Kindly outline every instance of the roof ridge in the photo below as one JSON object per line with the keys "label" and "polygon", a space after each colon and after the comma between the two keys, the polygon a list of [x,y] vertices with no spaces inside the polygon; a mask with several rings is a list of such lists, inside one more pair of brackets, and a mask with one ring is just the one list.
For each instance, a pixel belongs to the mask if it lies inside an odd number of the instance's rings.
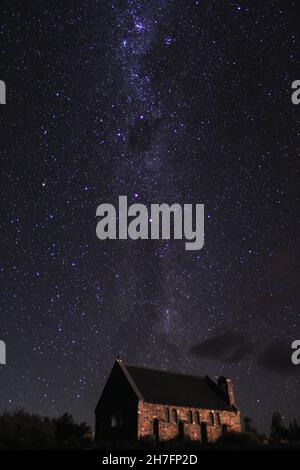
{"label": "roof ridge", "polygon": [[159,372],[176,375],[182,376],[195,378],[200,379],[205,379],[210,378],[208,379],[213,380],[207,375],[202,376],[193,374],[189,374],[181,372],[172,371],[164,369],[161,369],[150,367],[139,366],[131,364],[126,364],[126,367],[131,367]]}

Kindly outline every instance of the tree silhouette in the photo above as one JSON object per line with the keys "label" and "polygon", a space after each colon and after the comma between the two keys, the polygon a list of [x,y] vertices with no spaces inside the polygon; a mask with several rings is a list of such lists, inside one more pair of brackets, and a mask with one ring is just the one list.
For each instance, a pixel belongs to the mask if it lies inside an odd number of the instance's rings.
{"label": "tree silhouette", "polygon": [[290,441],[293,442],[300,442],[300,422],[296,422],[298,421],[294,418],[289,427],[290,437]]}
{"label": "tree silhouette", "polygon": [[271,424],[270,439],[271,442],[276,443],[287,441],[289,438],[289,433],[288,429],[284,426],[283,421],[282,415],[278,412],[274,412],[272,418]]}
{"label": "tree silhouette", "polygon": [[0,417],[0,449],[38,449],[61,448],[84,448],[92,445],[92,436],[90,427],[86,423],[76,424],[74,421],[72,415],[66,413],[59,418],[55,419],[43,417],[33,414],[28,413],[21,409],[12,413],[4,412]]}
{"label": "tree silhouette", "polygon": [[66,413],[56,420],[54,420],[55,424],[55,441],[58,447],[81,447],[85,445],[90,438],[91,432],[90,427],[84,422],[80,424],[76,424],[73,419],[72,415]]}
{"label": "tree silhouette", "polygon": [[16,411],[12,414],[5,412],[0,418],[0,449],[4,449],[17,448],[21,449],[34,448],[49,448],[54,439],[54,428],[51,422],[47,423],[44,419],[34,414],[30,414],[21,409]]}

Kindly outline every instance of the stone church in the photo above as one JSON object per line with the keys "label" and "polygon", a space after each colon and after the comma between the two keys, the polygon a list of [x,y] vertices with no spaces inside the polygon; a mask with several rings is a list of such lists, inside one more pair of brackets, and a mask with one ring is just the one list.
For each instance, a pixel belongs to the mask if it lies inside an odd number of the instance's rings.
{"label": "stone church", "polygon": [[213,442],[223,433],[230,431],[241,431],[240,412],[236,406],[232,384],[231,380],[221,376],[216,383],[207,376],[201,377],[126,365],[121,358],[117,358],[96,408],[96,428],[95,433],[96,441],[123,441],[130,442],[138,440],[149,439],[157,441],[178,440],[192,440],[204,442]]}

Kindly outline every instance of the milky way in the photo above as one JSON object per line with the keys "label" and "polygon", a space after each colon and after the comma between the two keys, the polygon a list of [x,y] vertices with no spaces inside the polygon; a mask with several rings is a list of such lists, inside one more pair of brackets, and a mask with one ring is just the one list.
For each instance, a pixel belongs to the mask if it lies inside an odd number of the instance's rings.
{"label": "milky way", "polygon": [[[232,377],[242,414],[253,416],[255,425],[267,431],[272,411],[278,409],[289,418],[299,410],[299,370],[290,364],[290,344],[299,337],[299,122],[299,108],[291,103],[291,84],[295,80],[299,58],[299,14],[294,1],[253,1],[152,1],[72,2],[34,2],[26,9],[21,1],[5,2],[0,35],[0,79],[7,83],[7,104],[1,107],[1,311],[0,336],[7,344],[7,366],[0,366],[0,410],[20,407],[46,415],[58,415],[66,411],[93,424],[93,410],[116,355],[120,353],[131,363],[202,375]],[[105,201],[117,205],[119,195],[127,195],[129,203],[200,203],[205,205],[205,244],[202,251],[184,251],[184,241],[99,241],[96,236],[96,207]]]}

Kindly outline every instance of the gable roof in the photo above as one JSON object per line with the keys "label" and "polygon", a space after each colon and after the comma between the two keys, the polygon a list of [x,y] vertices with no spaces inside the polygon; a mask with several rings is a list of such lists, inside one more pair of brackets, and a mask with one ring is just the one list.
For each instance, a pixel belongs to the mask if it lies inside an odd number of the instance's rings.
{"label": "gable roof", "polygon": [[201,377],[170,372],[161,370],[149,369],[148,368],[125,365],[122,360],[118,359],[117,361],[138,397],[138,398],[150,403],[164,404],[171,406],[180,406],[207,409],[232,411],[234,409],[224,399],[216,384],[208,377]]}

